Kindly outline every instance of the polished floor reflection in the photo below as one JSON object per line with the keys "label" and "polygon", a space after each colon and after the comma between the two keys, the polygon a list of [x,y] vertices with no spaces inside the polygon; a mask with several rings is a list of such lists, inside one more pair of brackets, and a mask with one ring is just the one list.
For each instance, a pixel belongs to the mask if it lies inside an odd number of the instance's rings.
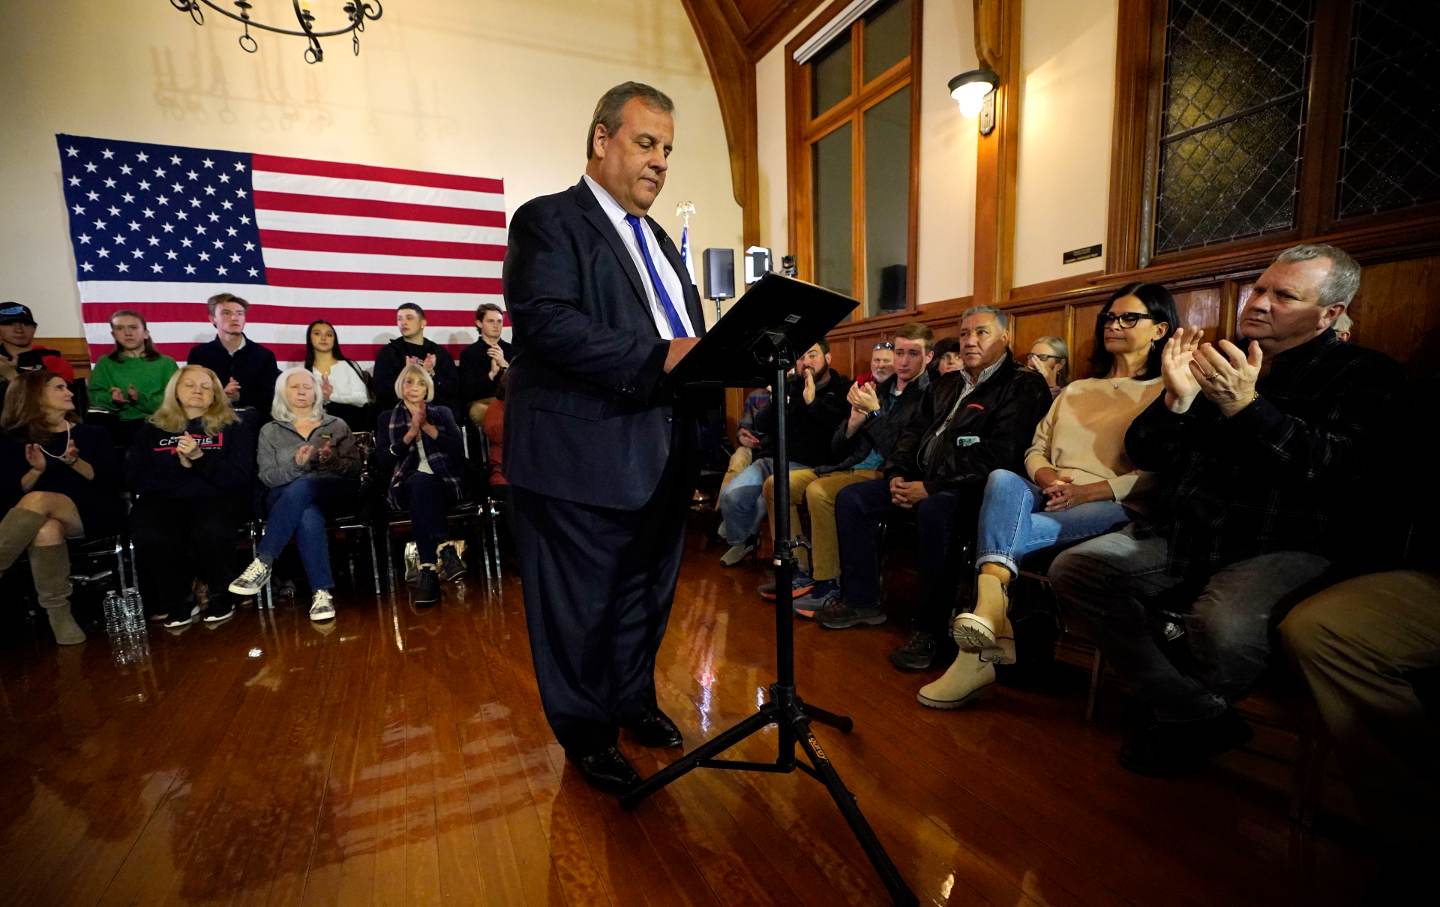
{"label": "polished floor reflection", "polygon": [[[173,635],[151,626],[146,653],[112,644],[100,632],[82,646],[61,650],[13,618],[0,650],[0,904],[324,903],[329,904],[816,905],[885,903],[884,891],[822,788],[806,776],[697,771],[628,814],[580,782],[547,732],[531,673],[518,585],[509,575],[495,584],[478,577],[432,612],[416,613],[405,600],[341,590],[334,625],[316,628],[293,603]],[[902,637],[895,626],[832,633],[806,623],[796,630],[801,695],[856,718],[851,736],[820,728],[819,736],[922,903],[1055,904],[1347,903],[1358,898],[1357,854],[1323,834],[1302,848],[1287,818],[1285,792],[1242,761],[1178,783],[1136,778],[1115,765],[1116,721],[1083,722],[1084,672],[1072,671],[1059,691],[1003,690],[967,712],[933,712],[914,704],[914,691],[926,678],[893,671],[884,656]],[[693,744],[753,711],[773,673],[772,613],[751,591],[764,578],[756,561],[728,571],[716,566],[719,551],[695,531],[659,669],[660,700]],[[740,758],[773,758],[773,731],[743,745]],[[627,747],[643,774],[671,756]]]}

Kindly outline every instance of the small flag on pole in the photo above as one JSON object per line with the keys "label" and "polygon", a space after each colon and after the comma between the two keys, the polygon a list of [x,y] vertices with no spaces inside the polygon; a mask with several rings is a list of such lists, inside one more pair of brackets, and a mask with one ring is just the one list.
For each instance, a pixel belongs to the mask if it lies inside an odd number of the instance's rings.
{"label": "small flag on pole", "polygon": [[695,208],[693,202],[685,201],[677,204],[676,215],[682,218],[682,225],[680,249],[680,256],[688,274],[689,279],[692,286],[698,286],[693,258],[690,253],[688,238],[688,225],[690,216],[694,214]]}

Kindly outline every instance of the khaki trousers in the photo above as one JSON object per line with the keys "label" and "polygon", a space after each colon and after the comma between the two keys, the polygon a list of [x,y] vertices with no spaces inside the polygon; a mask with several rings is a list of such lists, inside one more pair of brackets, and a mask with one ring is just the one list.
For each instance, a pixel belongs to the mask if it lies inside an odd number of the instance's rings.
{"label": "khaki trousers", "polygon": [[[809,516],[811,553],[808,571],[814,580],[830,580],[840,576],[839,549],[835,515],[835,498],[842,489],[852,484],[880,478],[881,472],[873,470],[849,470],[818,476],[813,469],[797,469],[790,473],[790,524],[794,537],[802,535],[798,504],[803,500]],[[775,538],[774,476],[765,480],[763,491],[769,516],[771,539]]]}

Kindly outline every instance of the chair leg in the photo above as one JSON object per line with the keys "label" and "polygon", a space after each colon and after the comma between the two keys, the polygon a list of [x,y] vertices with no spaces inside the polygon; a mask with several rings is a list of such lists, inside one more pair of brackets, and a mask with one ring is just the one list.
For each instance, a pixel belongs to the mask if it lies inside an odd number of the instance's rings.
{"label": "chair leg", "polygon": [[1086,707],[1085,718],[1087,722],[1093,722],[1096,714],[1105,667],[1103,652],[1096,646],[1091,668],[1091,675]]}
{"label": "chair leg", "polygon": [[366,537],[375,594],[378,599],[382,594],[379,559],[377,554],[373,527],[368,526],[363,530]]}

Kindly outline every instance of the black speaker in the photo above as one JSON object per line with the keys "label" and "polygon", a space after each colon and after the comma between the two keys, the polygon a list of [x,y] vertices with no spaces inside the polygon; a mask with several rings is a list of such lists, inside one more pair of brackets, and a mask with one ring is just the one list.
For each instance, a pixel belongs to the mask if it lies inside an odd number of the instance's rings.
{"label": "black speaker", "polygon": [[733,298],[735,294],[734,251],[729,248],[711,248],[704,250],[704,271],[705,297],[712,300]]}

